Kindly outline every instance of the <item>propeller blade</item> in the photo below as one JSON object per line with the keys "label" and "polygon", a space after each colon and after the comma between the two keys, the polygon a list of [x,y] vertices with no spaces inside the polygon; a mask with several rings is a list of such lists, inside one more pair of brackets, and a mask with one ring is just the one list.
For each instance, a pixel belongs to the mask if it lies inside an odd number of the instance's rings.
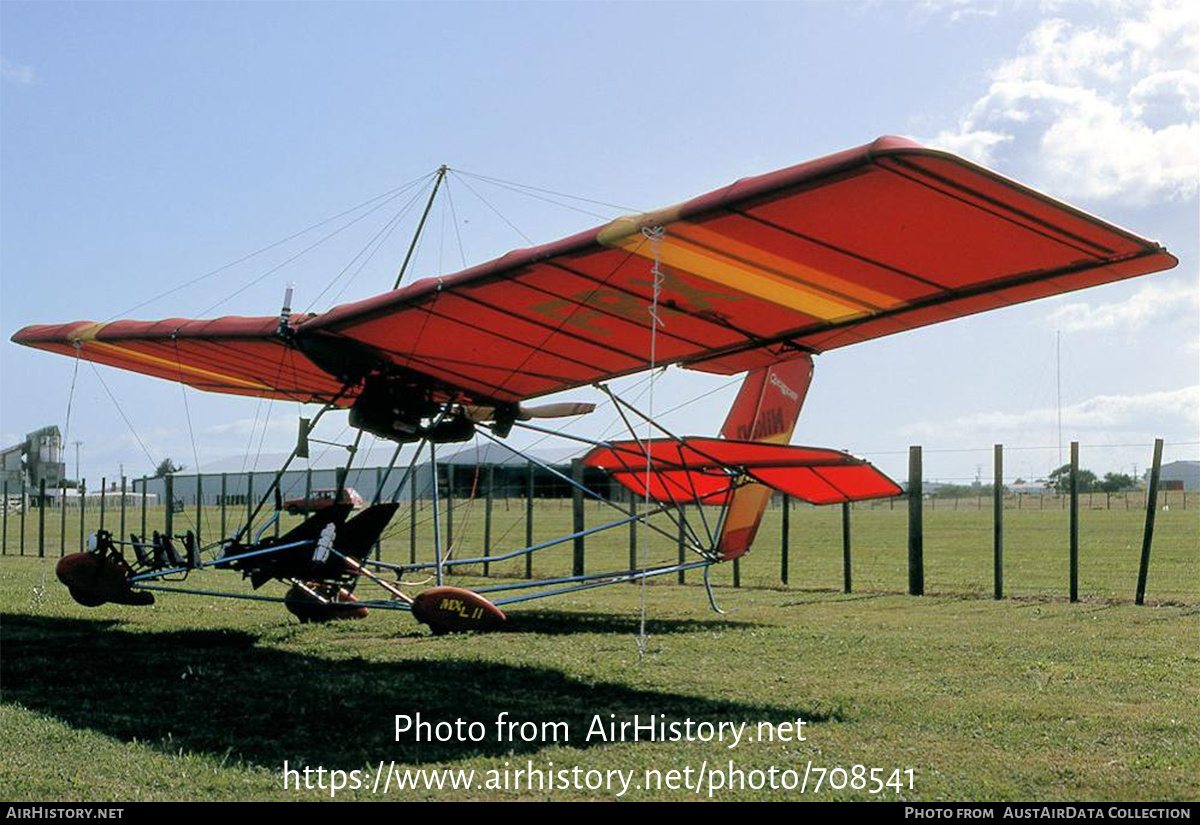
{"label": "propeller blade", "polygon": [[[596,404],[588,402],[558,402],[528,407],[524,405],[518,405],[515,419],[523,421],[538,419],[569,417],[591,413],[595,410]],[[496,407],[488,406],[466,406],[462,408],[469,421],[480,423],[498,420]],[[511,406],[506,410],[511,417]],[[507,420],[511,422],[513,418],[508,416]]]}
{"label": "propeller blade", "polygon": [[521,405],[518,410],[518,420],[524,420],[568,417],[587,414],[595,410],[597,404],[586,402],[560,402],[528,407]]}

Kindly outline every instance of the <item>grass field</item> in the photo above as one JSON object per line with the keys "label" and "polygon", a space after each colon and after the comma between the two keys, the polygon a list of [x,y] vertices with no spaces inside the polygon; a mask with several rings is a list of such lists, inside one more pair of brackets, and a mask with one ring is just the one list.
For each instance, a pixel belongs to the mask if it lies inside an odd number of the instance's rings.
{"label": "grass field", "polygon": [[[380,760],[406,766],[495,769],[506,763],[604,770],[666,770],[734,762],[742,769],[854,766],[914,770],[914,789],[901,798],[1017,800],[1196,799],[1200,794],[1200,634],[1195,592],[1200,573],[1200,524],[1195,501],[1159,513],[1146,607],[1132,606],[1143,512],[1118,508],[1081,513],[1081,604],[1066,603],[1066,512],[1056,508],[1006,511],[1006,600],[991,600],[991,512],[939,501],[925,516],[927,597],[907,597],[904,504],[854,509],[854,594],[841,594],[841,511],[804,507],[791,510],[790,588],[779,587],[779,510],[772,511],[736,590],[724,565],[714,577],[725,616],[710,613],[699,582],[658,581],[648,588],[649,652],[640,659],[635,641],[640,588],[622,585],[522,607],[502,634],[435,638],[405,615],[379,612],[362,622],[302,627],[278,605],[165,595],[154,608],[79,608],[53,578],[58,535],[47,536],[48,560],[7,556],[0,563],[3,702],[0,706],[0,794],[10,799],[70,800],[328,798],[328,792],[283,790],[282,763],[373,771]],[[606,743],[582,741],[593,713],[625,720],[637,713],[715,721],[808,721],[805,743],[747,742],[732,750],[715,743]],[[555,743],[484,741],[418,744],[393,738],[393,715],[419,712],[427,719],[491,722],[504,710],[515,720],[566,721],[572,741]],[[609,791],[542,791],[392,791],[386,798],[613,798]],[[588,541],[588,569],[620,568],[628,559],[626,527]],[[497,501],[493,529],[498,549],[524,539],[523,504]],[[463,553],[476,549],[482,529],[481,502],[455,512]],[[535,538],[547,538],[570,525],[570,508],[539,502]],[[384,558],[408,558],[408,521],[404,519],[383,547]],[[534,563],[539,576],[569,570],[570,546]],[[723,798],[800,798],[797,792],[745,790],[718,794]],[[690,798],[692,791],[631,789],[624,798]],[[675,545],[661,536],[646,552],[652,559],[672,559]],[[815,798],[866,798],[865,791],[822,789]],[[494,566],[494,575],[522,575],[519,561]],[[379,798],[361,790],[339,792],[337,799]],[[589,503],[588,523],[598,523],[602,512]],[[212,574],[206,584],[230,584],[230,577]],[[426,522],[417,541],[427,556]]]}

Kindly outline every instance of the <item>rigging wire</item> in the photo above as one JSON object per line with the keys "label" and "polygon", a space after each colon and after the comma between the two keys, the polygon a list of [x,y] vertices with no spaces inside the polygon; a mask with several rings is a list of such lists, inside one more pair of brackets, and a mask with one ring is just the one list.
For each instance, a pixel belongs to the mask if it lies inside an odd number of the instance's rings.
{"label": "rigging wire", "polygon": [[[394,200],[404,191],[429,176],[424,176],[402,187],[392,190],[355,208],[343,212],[309,228],[293,235],[288,238],[264,248],[241,259],[192,281],[200,280],[237,263],[269,249],[273,248],[293,238],[352,213],[377,200],[386,196],[386,200],[380,203],[364,214],[358,216],[304,249],[299,253],[281,264],[265,272],[246,285],[227,296],[208,310],[204,310],[207,312],[239,294],[260,281],[268,275],[294,260],[325,241],[356,223],[376,211],[384,205]],[[382,246],[398,223],[420,196],[419,191],[379,230],[375,234],[364,246],[314,300],[313,303],[325,294],[353,267],[356,261],[360,262],[338,292],[334,299],[340,296]],[[529,196],[565,208],[603,218],[606,216],[573,207],[545,197],[540,197],[522,189],[527,189],[544,193],[623,210],[627,208],[589,199],[524,185],[472,173],[464,173],[479,180]],[[447,180],[447,199],[451,218],[454,225],[455,233],[459,248],[460,258],[465,269],[466,263],[465,250],[462,240],[457,213]],[[261,432],[257,433],[259,442],[251,472],[255,471],[261,457],[266,435],[272,416],[274,399],[271,399],[268,404]],[[460,182],[499,217],[523,238],[528,242],[533,243],[513,222],[509,220],[485,198],[460,176]],[[657,306],[658,292],[661,285],[661,280],[656,286],[654,301],[651,310],[653,320],[651,332],[652,346],[651,364],[654,365],[654,339],[657,325],[661,325],[662,321],[658,316]],[[181,391],[183,398],[189,426],[189,434],[191,438],[194,458],[197,462],[198,468],[198,454],[188,405],[186,389],[181,380]],[[445,226],[447,204],[443,204],[441,217],[442,227],[441,237],[439,241],[439,270],[444,260]],[[263,398],[259,397],[247,447],[248,454],[258,428],[258,421],[262,411],[262,404]],[[705,396],[722,389],[728,385],[724,385],[705,392],[689,401],[672,408],[668,412],[677,410]],[[648,378],[649,383],[647,388],[651,394],[651,409],[653,409],[653,387],[655,379],[657,373],[652,371]],[[153,461],[145,447],[141,442],[128,419],[122,411],[122,416],[141,445],[148,458]],[[474,500],[474,493],[464,515],[469,521]],[[478,466],[476,472],[476,477],[473,489],[478,486]],[[550,436],[546,435],[534,442],[535,444],[539,443]],[[184,284],[174,290],[168,291],[164,295],[182,288],[189,284]],[[247,456],[243,456],[243,472],[244,470]],[[609,427],[609,431],[616,424],[615,420]],[[645,389],[638,395],[639,399],[646,391]],[[282,372],[283,364],[281,363],[279,372]],[[176,344],[178,361],[178,342]],[[478,454],[478,442],[475,448]],[[564,321],[569,320],[570,314]],[[113,395],[109,391],[110,399]],[[467,525],[464,521],[464,530]],[[452,548],[447,549],[452,553]],[[513,187],[523,187],[518,189]],[[510,526],[510,531],[514,526]]]}
{"label": "rigging wire", "polygon": [[[359,252],[311,302],[305,310],[306,313],[347,273],[358,259],[359,264],[331,300],[334,305],[387,241],[403,219],[419,201],[424,191],[422,188],[414,194],[389,221],[385,223]],[[365,254],[373,243],[375,247]]]}
{"label": "rigging wire", "polygon": [[[661,267],[661,244],[666,228],[659,226],[642,228],[642,237],[650,242],[653,261],[651,272],[653,279],[652,301],[649,307],[650,325],[649,366],[651,377],[648,402],[649,413],[647,423],[647,442],[654,436],[651,424],[654,414],[654,391],[656,380],[656,349],[657,329],[662,324],[658,310],[659,300],[664,279]],[[639,614],[640,620],[637,644],[640,660],[645,658],[647,644],[646,627],[647,581],[644,576],[641,580]],[[646,452],[643,512],[648,515],[650,509],[650,483],[652,471],[652,453],[647,447]],[[643,517],[643,546],[648,544],[649,535],[647,519]],[[645,549],[641,552],[644,560]]]}
{"label": "rigging wire", "polygon": [[[64,424],[63,437],[63,446],[69,443],[73,403],[76,388],[82,347],[76,342],[75,349],[75,361],[73,367]],[[46,573],[47,561],[44,555],[41,562],[40,581],[33,589],[32,600],[35,607],[40,606],[46,595]],[[62,485],[59,506],[65,510],[66,504],[65,489],[65,481]],[[44,509],[46,503],[42,501],[38,505]],[[7,510],[8,504],[7,497],[3,504]],[[81,517],[82,521],[82,490],[81,493]],[[23,510],[26,502],[22,500]]]}
{"label": "rigging wire", "polygon": [[256,257],[368,206],[376,201],[398,195],[425,179],[429,175],[424,175],[409,182],[393,188],[298,231],[229,262],[204,273],[132,306],[105,319],[106,322],[135,311],[189,287],[202,282],[213,276]]}
{"label": "rigging wire", "polygon": [[[96,367],[94,363],[89,361],[89,366],[101,385],[110,400],[149,462],[150,466],[155,466],[155,461],[137,431]],[[185,520],[194,527],[198,526],[192,522],[190,514],[185,509],[182,513]],[[147,495],[144,487],[141,495]]]}
{"label": "rigging wire", "polygon": [[461,263],[463,270],[467,269],[467,262],[464,247],[460,230],[458,218],[450,188],[450,180],[446,179],[446,198],[450,208],[454,228],[459,250]]}
{"label": "rigging wire", "polygon": [[[741,381],[741,376],[737,376],[687,399],[661,413],[660,418],[690,406],[702,399],[727,389]],[[626,392],[631,393],[638,390],[626,403],[635,406],[648,392],[652,374],[647,373],[631,385]],[[547,431],[527,444],[521,451],[526,452],[535,448],[556,435],[560,435],[574,424],[569,421],[552,431]],[[623,426],[623,417],[615,414],[601,430],[598,441],[604,441]],[[517,521],[513,521],[494,540],[493,544],[502,544],[521,524]],[[394,538],[404,527],[397,523],[389,527],[383,534],[382,539]],[[597,410],[614,403],[610,397],[606,398],[597,404]],[[419,527],[429,523],[429,516],[415,521]],[[427,484],[422,490],[427,489]]]}
{"label": "rigging wire", "polygon": [[149,462],[153,466],[155,462],[152,456],[114,395],[93,363],[89,361],[89,365],[95,375],[132,435]]}
{"label": "rigging wire", "polygon": [[[532,197],[536,197],[526,190],[606,207],[625,213],[639,212],[636,208],[606,202],[512,181],[459,169],[455,169],[456,173],[467,176],[499,186],[512,187],[512,191]],[[547,202],[570,209],[570,206],[548,199],[541,199]],[[586,213],[598,217],[606,217],[595,213]]]}
{"label": "rigging wire", "polygon": [[[173,341],[179,377],[179,383],[192,451],[197,480],[196,489],[197,502],[199,503],[201,494],[199,478],[201,471],[193,425],[187,395],[187,385],[184,381],[183,368],[179,347],[178,338],[173,336]],[[199,535],[202,531],[203,509],[198,505],[196,530]]]}
{"label": "rigging wire", "polygon": [[465,188],[469,191],[495,214],[527,243],[531,246],[535,245],[535,242],[497,209],[493,204],[485,198],[468,183],[460,177],[460,182],[462,182]]}
{"label": "rigging wire", "polygon": [[240,473],[245,474],[248,461],[251,453],[251,449],[257,429],[262,406],[265,399],[263,396],[258,396],[256,400],[255,411],[246,445],[242,455],[242,461]]}
{"label": "rigging wire", "polygon": [[200,315],[206,315],[218,307],[256,285],[270,275],[278,271],[342,232],[363,220],[400,196],[404,191],[394,193],[386,199],[328,233],[324,235],[295,254],[258,275],[242,286],[219,300],[202,311]]}

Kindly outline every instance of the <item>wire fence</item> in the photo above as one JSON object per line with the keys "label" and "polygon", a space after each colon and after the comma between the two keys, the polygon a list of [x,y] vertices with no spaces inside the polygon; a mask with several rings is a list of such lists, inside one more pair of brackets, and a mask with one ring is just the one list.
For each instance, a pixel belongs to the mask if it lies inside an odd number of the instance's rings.
{"label": "wire fence", "polygon": [[[1137,600],[1141,591],[1149,603],[1195,603],[1200,579],[1200,491],[1161,487],[1113,491],[1040,489],[1014,493],[1009,485],[979,485],[968,491],[917,484],[922,468],[918,465],[909,496],[821,507],[776,495],[766,513],[750,553],[738,562],[713,567],[714,585],[973,596],[1090,598]],[[692,559],[689,536],[711,540],[720,508],[684,506],[685,528],[665,513],[652,517],[646,530],[628,516],[639,503],[608,491],[599,501],[570,493],[571,487],[541,472],[509,465],[503,473],[486,469],[441,476],[437,526],[450,559],[498,556],[537,543],[563,540],[536,553],[453,568],[450,577],[544,578],[621,570]],[[94,490],[84,481],[75,490],[3,486],[4,506],[0,552],[7,556],[54,558],[82,550],[90,533],[103,528],[121,537],[194,532],[202,544],[219,542],[239,529],[266,486],[213,497],[222,480],[205,476],[184,496],[146,494],[147,479],[101,480]],[[395,563],[434,562],[434,507],[427,488],[414,484],[372,554]],[[305,520],[302,510],[276,512],[268,505],[251,534],[280,535]],[[698,572],[656,579],[655,585],[700,583]],[[571,536],[607,524],[614,527],[584,536]]]}

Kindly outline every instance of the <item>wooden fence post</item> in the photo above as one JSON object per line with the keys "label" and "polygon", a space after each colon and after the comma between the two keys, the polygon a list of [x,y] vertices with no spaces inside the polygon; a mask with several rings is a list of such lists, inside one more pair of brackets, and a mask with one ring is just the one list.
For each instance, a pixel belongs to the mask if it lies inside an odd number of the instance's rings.
{"label": "wooden fence post", "polygon": [[66,511],[65,503],[66,499],[66,479],[60,479],[60,532],[59,553],[60,557],[65,556]]}
{"label": "wooden fence post", "polygon": [[86,502],[87,484],[86,479],[82,479],[80,482],[78,538],[81,551],[84,545],[86,535],[85,520]]}
{"label": "wooden fence post", "polygon": [[485,516],[484,521],[484,554],[483,574],[486,578],[489,574],[490,566],[486,559],[491,556],[493,508],[493,491],[495,476],[494,472],[495,464],[489,464],[487,469],[486,480]]}
{"label": "wooden fence post", "polygon": [[1078,601],[1078,481],[1079,447],[1078,442],[1072,441],[1070,445],[1069,511],[1069,600],[1074,603]]}
{"label": "wooden fence post", "polygon": [[[534,523],[533,525],[534,512],[533,501],[534,503],[535,469],[533,462],[527,462],[526,475],[526,501],[525,526],[526,530],[525,543],[526,548],[531,547],[533,543]],[[525,561],[525,579],[532,579],[532,552],[524,553]]]}
{"label": "wooden fence post", "polygon": [[[574,483],[572,487],[573,497],[573,532],[577,534],[582,532],[585,528],[582,485],[583,481],[583,467],[582,460],[574,457],[571,461],[571,476]],[[573,575],[578,576],[584,575],[585,569],[585,547],[584,536],[576,535],[573,541]]]}
{"label": "wooden fence post", "polygon": [[227,529],[227,506],[228,500],[227,473],[223,472],[221,475],[220,498],[220,537],[223,539],[228,536]]}
{"label": "wooden fence post", "polygon": [[247,476],[247,488],[246,502],[247,512],[245,529],[245,533],[249,541],[253,541],[252,524],[252,517],[254,510],[254,496],[253,492],[254,484],[254,473],[250,472]]}
{"label": "wooden fence post", "polygon": [[119,539],[124,540],[128,537],[125,535],[126,527],[126,506],[127,484],[127,479],[125,475],[121,475],[120,480],[120,497],[119,520]]}
{"label": "wooden fence post", "polygon": [[[679,521],[677,527],[677,554],[678,564],[683,565],[685,558],[685,524],[684,520],[683,507],[679,506]],[[685,583],[685,571],[681,569],[677,575],[677,583],[681,585]]]}
{"label": "wooden fence post", "polygon": [[0,555],[7,555],[8,518],[9,506],[9,485],[7,479],[3,483],[3,517],[2,538],[0,538]]}
{"label": "wooden fence post", "polygon": [[[637,545],[638,540],[637,536],[640,523],[638,519],[632,519],[629,523],[628,550],[629,554],[629,571],[638,570]],[[630,516],[635,516],[637,513],[638,503],[631,490],[629,493],[630,505]],[[638,583],[637,579],[631,579],[629,583],[634,584]]]}
{"label": "wooden fence post", "polygon": [[[446,552],[452,552],[454,548],[453,532],[454,526],[455,463],[445,463],[447,483],[447,489],[445,501],[446,525],[446,538],[445,542]],[[446,568],[450,570],[454,568]]]}
{"label": "wooden fence post", "polygon": [[908,557],[909,595],[924,595],[922,496],[922,451],[919,445],[910,446],[909,457],[908,507],[909,513],[908,538]]}
{"label": "wooden fence post", "polygon": [[851,538],[851,503],[847,501],[842,503],[842,528],[843,562],[843,591],[848,594],[852,592]]}
{"label": "wooden fence post", "polygon": [[105,526],[107,478],[102,476],[100,489],[99,516],[99,529],[103,530]]}
{"label": "wooden fence post", "polygon": [[174,476],[169,474],[164,477],[166,505],[164,520],[164,530],[166,537],[171,538],[173,534],[174,498]]}
{"label": "wooden fence post", "polygon": [[203,547],[201,524],[203,512],[202,510],[203,500],[202,474],[197,469],[196,478],[196,518],[194,539],[196,548]]}
{"label": "wooden fence post", "polygon": [[19,555],[25,556],[26,518],[26,512],[28,508],[28,494],[26,481],[22,477],[21,486],[21,507],[19,515]]}
{"label": "wooden fence post", "polygon": [[45,478],[39,479],[39,513],[38,536],[38,558],[44,558],[45,554]]}
{"label": "wooden fence post", "polygon": [[781,504],[782,509],[781,518],[781,583],[787,586],[788,582],[790,525],[790,499],[787,494],[783,494]]}
{"label": "wooden fence post", "polygon": [[[372,497],[372,501],[383,501],[383,468],[377,466],[375,473],[375,492]],[[381,538],[377,536],[374,546],[374,556],[377,561],[381,560]]]}
{"label": "wooden fence post", "polygon": [[994,598],[998,600],[1003,598],[1003,493],[1004,489],[1003,480],[1003,446],[997,443],[994,447],[993,534],[994,564]]}
{"label": "wooden fence post", "polygon": [[1164,443],[1162,438],[1155,438],[1152,466],[1147,494],[1147,507],[1135,603],[1143,606],[1148,575],[1148,571],[1157,507],[1157,493],[1159,482],[1163,447]]}
{"label": "wooden fence post", "polygon": [[[415,469],[409,480],[410,516],[410,564],[416,564],[417,554],[417,507],[418,501],[416,479],[416,471]],[[311,479],[311,469],[309,475]]]}
{"label": "wooden fence post", "polygon": [[141,500],[140,523],[140,537],[143,541],[146,539],[147,523],[147,480],[144,475],[141,480]]}

